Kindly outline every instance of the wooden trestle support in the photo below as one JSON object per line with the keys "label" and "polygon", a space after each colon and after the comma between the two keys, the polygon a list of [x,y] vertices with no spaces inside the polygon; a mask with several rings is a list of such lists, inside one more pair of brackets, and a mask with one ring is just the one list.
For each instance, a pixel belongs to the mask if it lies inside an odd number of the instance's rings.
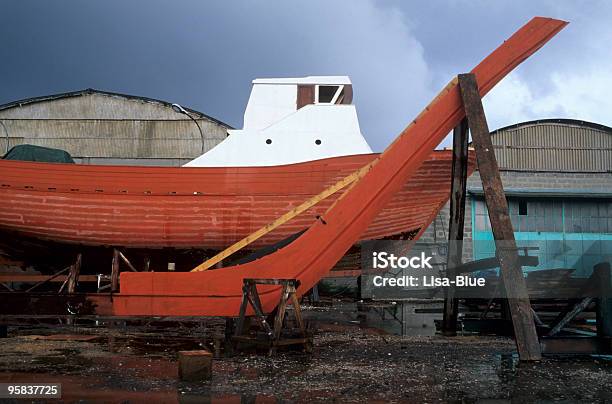
{"label": "wooden trestle support", "polygon": [[[296,293],[299,286],[299,281],[294,279],[244,279],[243,286],[242,301],[235,331],[232,340],[235,345],[245,343],[262,346],[268,348],[268,355],[274,354],[279,346],[301,345],[306,352],[310,352],[312,348],[312,336],[308,335],[302,315],[299,301]],[[274,313],[269,316],[264,314],[257,288],[257,284],[264,285],[281,285],[282,289],[279,303]],[[295,319],[296,328],[284,329],[288,305],[292,306]],[[251,318],[256,320],[261,330],[250,330],[250,322]],[[256,314],[249,318],[246,314],[249,303]],[[273,319],[273,327],[268,323],[269,319]]]}

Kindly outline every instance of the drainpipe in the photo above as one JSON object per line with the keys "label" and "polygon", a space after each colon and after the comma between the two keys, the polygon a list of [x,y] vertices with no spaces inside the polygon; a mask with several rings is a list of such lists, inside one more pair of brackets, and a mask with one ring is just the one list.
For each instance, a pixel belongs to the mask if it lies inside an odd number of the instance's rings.
{"label": "drainpipe", "polygon": [[196,119],[195,119],[180,105],[176,103],[174,103],[173,105],[172,103],[172,108],[175,112],[186,115],[187,116],[195,123],[199,131],[201,138],[201,154],[204,154],[204,137],[203,132],[199,124]]}
{"label": "drainpipe", "polygon": [[5,125],[1,120],[0,123],[0,124],[3,128],[5,132],[6,136],[6,153],[8,153],[9,149],[9,134],[7,129]]}

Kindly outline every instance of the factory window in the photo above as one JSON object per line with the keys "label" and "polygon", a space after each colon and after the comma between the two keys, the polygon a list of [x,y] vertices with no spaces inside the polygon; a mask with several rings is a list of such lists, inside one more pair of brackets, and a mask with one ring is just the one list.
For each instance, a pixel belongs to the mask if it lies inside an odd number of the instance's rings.
{"label": "factory window", "polygon": [[[612,199],[560,198],[511,198],[507,200],[517,245],[537,248],[529,254],[539,256],[538,268],[522,268],[526,272],[539,269],[570,268],[577,270],[571,276],[580,277],[589,277],[595,263],[612,260]],[[484,199],[474,199],[472,203],[473,247],[474,260],[495,256],[495,244]]]}
{"label": "factory window", "polygon": [[524,216],[527,215],[527,202],[523,200],[520,200],[518,204],[518,213],[520,216]]}
{"label": "factory window", "polygon": [[[509,199],[509,213],[515,232],[543,232],[566,233],[591,233],[612,234],[612,201],[606,200],[579,200],[535,199],[517,200]],[[491,231],[490,223],[484,200],[475,200],[474,205],[474,225],[476,231]]]}
{"label": "factory window", "polygon": [[[509,198],[508,203],[509,213],[513,226],[515,232],[563,232],[564,217],[563,212],[564,206],[564,202],[557,200],[529,199],[519,199]],[[475,200],[474,223],[476,231],[491,231],[490,221],[484,200]]]}
{"label": "factory window", "polygon": [[568,201],[565,205],[565,232],[570,233],[612,233],[612,203],[604,201]]}

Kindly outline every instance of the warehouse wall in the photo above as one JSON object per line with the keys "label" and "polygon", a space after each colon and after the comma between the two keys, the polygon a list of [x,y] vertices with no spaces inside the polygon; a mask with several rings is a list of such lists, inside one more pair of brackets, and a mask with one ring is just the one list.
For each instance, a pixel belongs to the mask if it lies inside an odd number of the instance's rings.
{"label": "warehouse wall", "polygon": [[[170,104],[161,101],[89,90],[27,100],[0,106],[0,120],[7,129],[9,136],[8,147],[25,143],[63,149],[69,152],[77,162],[95,164],[181,165],[201,154],[201,136],[194,122],[185,116],[173,111]],[[190,111],[202,128],[204,135],[204,150],[207,151],[226,138],[227,125],[196,111]],[[0,152],[4,153],[7,144],[4,131],[0,126]]]}
{"label": "warehouse wall", "polygon": [[492,133],[492,140],[500,169],[540,172],[545,171],[580,172],[612,172],[612,135],[609,127],[588,122],[564,119],[552,119],[527,122],[500,129]]}
{"label": "warehouse wall", "polygon": [[[566,201],[566,207],[592,202],[600,209],[587,219],[597,221],[606,220],[606,226],[598,228],[598,232],[579,233],[567,231],[550,232],[548,228],[524,230],[515,225],[516,238],[529,238],[541,248],[543,267],[552,263],[544,257],[547,253],[544,242],[561,238],[580,239],[585,243],[595,240],[604,241],[603,248],[609,248],[608,240],[612,240],[612,234],[607,223],[612,217],[612,129],[588,122],[568,120],[542,120],[515,125],[492,132],[492,139],[501,172],[502,182],[513,209],[519,200],[533,203],[542,209],[557,209]],[[468,196],[466,204],[464,262],[483,257],[483,244],[473,246],[476,201],[483,201],[482,186],[479,173],[475,172],[468,180]],[[426,231],[419,242],[425,244],[438,243],[445,244],[448,236],[449,208],[447,204]],[[599,251],[592,259],[602,259],[612,255],[612,251]],[[585,261],[578,272],[587,275],[590,264]],[[605,214],[600,212],[606,205]],[[530,244],[523,240],[520,244]],[[480,231],[479,237],[486,234]]]}

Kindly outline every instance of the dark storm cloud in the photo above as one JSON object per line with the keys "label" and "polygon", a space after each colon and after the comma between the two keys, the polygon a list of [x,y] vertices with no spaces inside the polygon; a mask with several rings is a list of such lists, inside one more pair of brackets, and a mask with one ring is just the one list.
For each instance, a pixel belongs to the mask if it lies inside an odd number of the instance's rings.
{"label": "dark storm cloud", "polygon": [[[584,119],[606,120],[591,107],[601,101],[599,93],[580,95],[582,108],[572,105],[574,94],[584,87],[609,89],[610,60],[605,51],[610,42],[600,43],[610,32],[607,22],[611,15],[605,2],[589,3],[593,8],[589,9],[573,2],[481,2],[319,1],[300,2],[294,1],[141,1],[3,1],[0,6],[0,73],[1,77],[0,102],[90,87],[178,102],[240,127],[252,78],[348,74],[354,82],[355,96],[363,132],[375,149],[381,150],[427,102],[452,75],[468,69],[532,16],[538,14],[572,20],[573,24],[489,98],[486,105],[493,127],[518,119],[531,119],[534,114],[587,114]],[[531,103],[532,109],[524,108],[517,100]]]}

